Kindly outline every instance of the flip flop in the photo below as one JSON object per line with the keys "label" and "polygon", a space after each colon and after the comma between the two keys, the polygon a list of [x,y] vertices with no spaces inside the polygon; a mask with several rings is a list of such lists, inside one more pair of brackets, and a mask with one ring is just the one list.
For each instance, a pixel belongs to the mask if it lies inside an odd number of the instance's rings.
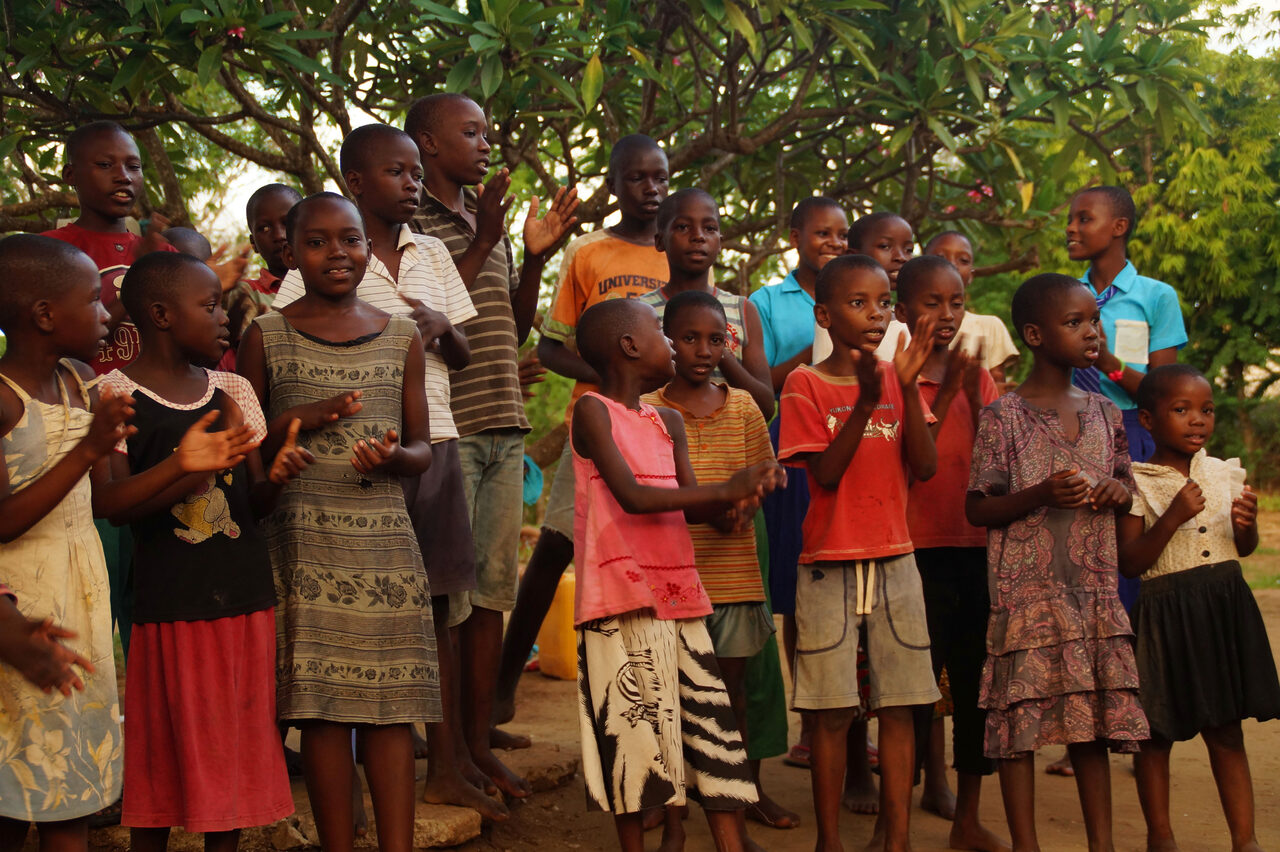
{"label": "flip flop", "polygon": [[804,769],[810,769],[811,765],[810,761],[811,753],[809,746],[797,744],[791,748],[783,759],[784,764]]}

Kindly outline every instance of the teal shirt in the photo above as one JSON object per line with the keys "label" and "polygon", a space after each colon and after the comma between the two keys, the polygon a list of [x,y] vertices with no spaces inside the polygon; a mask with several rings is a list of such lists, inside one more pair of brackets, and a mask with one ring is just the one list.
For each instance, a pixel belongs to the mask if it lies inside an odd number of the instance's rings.
{"label": "teal shirt", "polygon": [[[1117,319],[1135,320],[1147,323],[1149,335],[1148,352],[1171,348],[1182,348],[1188,340],[1177,294],[1171,286],[1158,280],[1138,275],[1131,261],[1127,261],[1112,283],[1117,292],[1101,308],[1101,319],[1108,341],[1115,341],[1115,323]],[[1102,393],[1122,410],[1135,409],[1136,404],[1124,389],[1102,375],[1100,381]],[[1146,364],[1127,364],[1130,368],[1146,373]],[[1080,280],[1093,288],[1088,270]]]}
{"label": "teal shirt", "polygon": [[757,310],[762,324],[762,337],[766,358],[771,368],[794,357],[814,342],[814,299],[802,289],[792,271],[782,282],[764,287],[751,294],[750,300]]}

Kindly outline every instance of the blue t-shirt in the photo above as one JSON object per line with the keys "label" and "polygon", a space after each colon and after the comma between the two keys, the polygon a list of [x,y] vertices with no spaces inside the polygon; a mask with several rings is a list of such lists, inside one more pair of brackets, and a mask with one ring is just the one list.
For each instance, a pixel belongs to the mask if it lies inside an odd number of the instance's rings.
{"label": "blue t-shirt", "polygon": [[767,361],[771,368],[794,357],[814,342],[814,299],[802,289],[792,271],[782,282],[764,287],[751,294],[750,301],[756,308],[761,320],[763,343]]}
{"label": "blue t-shirt", "polygon": [[[1135,320],[1147,323],[1149,335],[1148,352],[1171,348],[1182,348],[1188,340],[1177,294],[1170,285],[1154,279],[1138,275],[1131,261],[1127,261],[1112,283],[1117,292],[1101,307],[1101,319],[1109,344],[1116,339],[1115,324],[1117,319]],[[1136,404],[1124,389],[1102,375],[1100,381],[1102,393],[1122,410],[1135,409]],[[1131,368],[1140,372],[1146,372],[1147,364],[1126,364]],[[1088,270],[1080,280],[1093,288]]]}

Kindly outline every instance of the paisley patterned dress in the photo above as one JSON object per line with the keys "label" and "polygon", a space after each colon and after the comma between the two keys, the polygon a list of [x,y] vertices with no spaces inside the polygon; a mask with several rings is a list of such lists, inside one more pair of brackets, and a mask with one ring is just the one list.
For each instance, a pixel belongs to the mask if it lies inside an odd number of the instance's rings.
{"label": "paisley patterned dress", "polygon": [[[1138,677],[1130,623],[1117,595],[1117,550],[1114,513],[1085,507],[1077,509],[1040,508],[1006,526],[988,529],[988,578],[992,606],[979,702],[988,712],[984,752],[992,758],[1013,758],[1046,745],[1102,740],[1117,751],[1132,752],[1149,736],[1147,720],[1138,700]],[[989,496],[1012,494],[1036,485],[1054,472],[1075,467],[1091,484],[1111,476],[1134,491],[1126,438],[1119,409],[1096,393],[1079,413],[1079,432],[1074,441],[1066,437],[1057,411],[1037,408],[1010,392],[981,411],[968,489]]]}
{"label": "paisley patterned dress", "polygon": [[[29,618],[47,618],[79,635],[66,643],[95,665],[93,674],[80,672],[86,690],[63,697],[57,690],[48,695],[25,681],[11,669],[0,667],[0,817],[43,822],[74,819],[90,815],[116,801],[120,797],[122,751],[107,574],[103,550],[92,521],[90,480],[87,473],[57,506],[17,540],[0,546],[0,573],[17,597],[19,610]],[[1,443],[11,491],[19,492],[46,473],[84,438],[92,421],[87,389],[73,365],[64,361],[58,374],[61,404],[47,404],[33,399],[5,376],[0,377],[25,404],[23,416]],[[68,377],[76,383],[85,408],[72,407],[66,385]]]}
{"label": "paisley patterned dress", "polygon": [[349,724],[391,724],[441,719],[437,659],[427,578],[398,477],[382,470],[364,476],[351,465],[354,444],[361,439],[381,439],[388,429],[401,430],[404,361],[417,326],[405,317],[392,317],[383,331],[341,344],[319,340],[295,330],[280,312],[271,312],[255,320],[262,333],[268,380],[267,422],[291,407],[325,400],[344,390],[362,390],[361,411],[324,427],[299,434],[298,445],[312,452],[316,461],[285,488],[268,522],[269,546],[277,593],[277,709],[280,719],[316,719]]}

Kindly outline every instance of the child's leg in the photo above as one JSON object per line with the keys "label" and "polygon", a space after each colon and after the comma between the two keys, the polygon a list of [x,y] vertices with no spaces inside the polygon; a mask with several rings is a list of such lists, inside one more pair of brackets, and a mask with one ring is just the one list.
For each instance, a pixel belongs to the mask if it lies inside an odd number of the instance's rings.
{"label": "child's leg", "polygon": [[206,832],[204,836],[204,846],[205,852],[236,852],[241,833],[239,829],[215,832]]}
{"label": "child's leg", "polygon": [[131,852],[166,852],[170,831],[170,827],[160,827],[144,828],[132,827],[130,831],[130,844]]}
{"label": "child's leg", "polygon": [[525,798],[531,794],[528,782],[505,766],[491,750],[490,735],[494,688],[494,673],[498,667],[502,643],[503,615],[501,611],[473,605],[472,612],[461,628],[464,688],[463,693],[465,738],[473,761],[505,794],[517,798]]}
{"label": "child's leg", "polygon": [[362,732],[363,762],[373,804],[379,848],[383,852],[410,852],[413,847],[414,803],[414,786],[415,782],[411,725],[407,724],[391,724],[366,727]]}
{"label": "child's leg", "polygon": [[854,813],[871,815],[879,813],[880,803],[879,792],[867,751],[868,723],[866,717],[853,720],[848,730],[846,750],[847,772],[844,782],[844,793],[842,799],[844,807]]}
{"label": "child's leg", "polygon": [[629,813],[614,815],[619,842],[622,852],[645,852],[644,837],[643,818],[642,813]]}
{"label": "child's leg", "polygon": [[[682,806],[669,805],[664,807],[650,810],[655,810],[662,815],[662,821],[663,829],[661,842],[658,848],[658,852],[683,852],[686,837],[683,820],[687,815],[688,805]],[[644,818],[643,822],[645,831],[649,829],[648,820]]]}
{"label": "child's leg", "polygon": [[[742,739],[745,745],[748,736],[747,723],[746,666],[748,658],[738,657],[716,657],[730,702],[735,721]],[[747,839],[745,810],[716,812],[705,811],[719,850],[718,823],[712,821],[713,813],[732,815],[742,844],[747,848],[754,846]],[[752,777],[759,790],[757,776],[753,773]]]}
{"label": "child's leg", "polygon": [[1260,849],[1256,840],[1254,818],[1254,800],[1250,769],[1239,722],[1228,725],[1204,730],[1202,736],[1208,748],[1211,765],[1231,835],[1233,852],[1253,852]]}
{"label": "child's leg", "polygon": [[1035,825],[1034,790],[1034,754],[1026,753],[1016,758],[1002,759],[997,763],[1003,802],[1011,835],[1013,852],[1040,852]]}
{"label": "child's leg", "polygon": [[[929,731],[924,744],[922,808],[949,820],[954,820],[956,813],[956,795],[951,790],[947,776],[945,754],[945,725],[943,716],[931,718],[929,725]],[[930,708],[931,715],[935,712]]]}
{"label": "child's leg", "polygon": [[885,850],[907,849],[909,845],[909,817],[915,756],[915,735],[911,707],[906,706],[880,707],[877,712],[879,731],[881,819],[885,833]]}
{"label": "child's leg", "polygon": [[1109,759],[1105,744],[1099,741],[1084,743],[1073,743],[1068,746],[1075,772],[1076,783],[1087,833],[1090,852],[1113,852],[1112,827],[1112,809]]}
{"label": "child's leg", "polygon": [[55,822],[38,823],[39,852],[88,852],[88,817]]}
{"label": "child's leg", "polygon": [[1169,765],[1172,742],[1154,737],[1141,745],[1141,750],[1135,758],[1134,765],[1139,799],[1147,826],[1147,847],[1149,851],[1177,849],[1171,825],[1169,806],[1170,774]]}
{"label": "child's leg", "polygon": [[[841,792],[845,774],[847,745],[854,711],[852,707],[827,710],[813,711],[814,725],[811,743],[811,777],[818,834],[815,848],[820,852],[839,852],[842,848],[839,839],[839,820]],[[865,733],[860,743],[865,754]]]}
{"label": "child's leg", "polygon": [[461,737],[460,713],[459,662],[454,630],[449,627],[449,595],[432,596],[433,617],[437,648],[443,715],[443,721],[427,724],[429,759],[423,800],[430,803],[456,805],[473,809],[489,820],[504,820],[510,815],[503,804],[487,796],[464,777],[460,770],[455,745]]}
{"label": "child's leg", "polygon": [[0,852],[19,852],[25,843],[31,824],[27,821],[0,817]]}
{"label": "child's leg", "polygon": [[300,722],[304,778],[322,849],[326,852],[349,852],[353,849],[354,821],[352,802],[352,776],[355,770],[351,746],[351,726],[320,721]]}
{"label": "child's leg", "polygon": [[725,811],[713,810],[705,810],[706,817],[717,852],[743,852],[745,836],[743,832],[744,819],[742,810]]}

